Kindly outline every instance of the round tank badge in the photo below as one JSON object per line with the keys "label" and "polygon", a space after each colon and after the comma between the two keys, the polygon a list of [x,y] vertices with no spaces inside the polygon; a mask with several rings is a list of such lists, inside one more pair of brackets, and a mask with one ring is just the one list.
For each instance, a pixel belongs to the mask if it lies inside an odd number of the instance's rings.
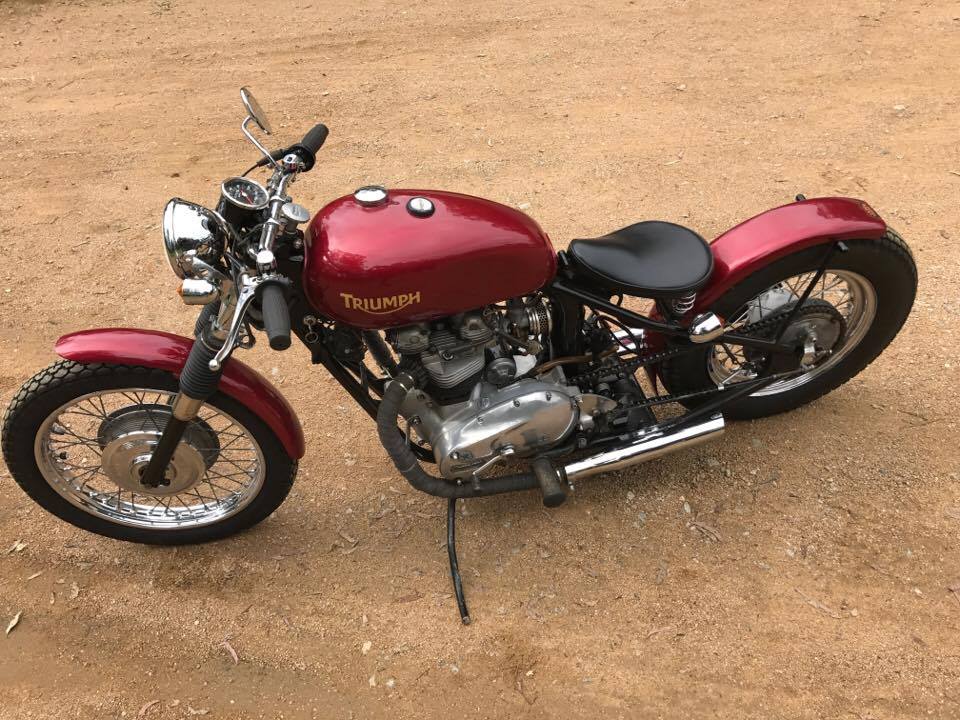
{"label": "round tank badge", "polygon": [[416,196],[409,200],[406,207],[409,213],[417,217],[429,217],[434,213],[435,207],[433,202],[426,197]]}

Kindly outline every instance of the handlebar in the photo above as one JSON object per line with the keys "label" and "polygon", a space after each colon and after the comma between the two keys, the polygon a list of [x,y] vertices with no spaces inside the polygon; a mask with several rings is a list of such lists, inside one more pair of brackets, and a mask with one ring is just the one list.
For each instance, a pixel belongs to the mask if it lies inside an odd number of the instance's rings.
{"label": "handlebar", "polygon": [[[287,148],[280,148],[270,153],[270,158],[275,162],[279,161],[287,154],[288,150]],[[252,166],[251,170],[256,168],[263,167],[271,163],[265,156]],[[250,170],[246,171],[250,173]]]}
{"label": "handlebar", "polygon": [[261,306],[263,323],[271,349],[284,350],[291,346],[291,320],[283,288],[280,283],[274,281],[265,283],[261,290]]}
{"label": "handlebar", "polygon": [[297,154],[304,163],[304,172],[308,171],[314,166],[316,158],[316,154],[326,141],[329,131],[326,125],[320,123],[311,128],[299,143],[295,144],[288,148],[288,152]]}
{"label": "handlebar", "polygon": [[[325,124],[321,123],[315,126],[305,135],[301,141],[287,148],[280,148],[271,152],[269,157],[275,162],[281,160],[286,154],[293,153],[299,155],[304,164],[304,172],[309,171],[315,165],[316,154],[324,144],[330,131]],[[265,156],[259,160],[251,169],[265,166],[271,163]]]}

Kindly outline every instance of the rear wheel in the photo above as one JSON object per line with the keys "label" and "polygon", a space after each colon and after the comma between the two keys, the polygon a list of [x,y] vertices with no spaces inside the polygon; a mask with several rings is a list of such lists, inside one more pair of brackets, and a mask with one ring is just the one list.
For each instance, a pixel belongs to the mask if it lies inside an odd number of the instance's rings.
{"label": "rear wheel", "polygon": [[85,365],[61,359],[26,382],[10,404],[3,423],[3,456],[15,480],[41,506],[71,524],[109,537],[152,544],[177,544],[203,542],[228,536],[262,521],[280,505],[290,488],[297,468],[271,430],[246,407],[219,393],[210,398],[187,428],[170,464],[163,484],[155,488],[143,485],[139,480],[171,414],[171,405],[179,387],[176,378],[167,372],[148,368],[100,364]]}
{"label": "rear wheel", "polygon": [[[882,240],[847,241],[847,253],[835,253],[828,267],[783,337],[806,345],[808,370],[800,375],[776,382],[723,408],[724,416],[735,419],[757,418],[793,409],[824,395],[858,374],[888,346],[907,318],[916,293],[917,272],[910,250],[896,233],[890,230]],[[817,246],[778,260],[731,288],[710,309],[730,322],[754,323],[792,308],[816,273],[824,257],[825,246]],[[721,344],[683,355],[664,363],[660,376],[671,393],[680,394],[751,380],[763,367],[767,359],[742,347]],[[689,402],[691,408],[703,400]]]}

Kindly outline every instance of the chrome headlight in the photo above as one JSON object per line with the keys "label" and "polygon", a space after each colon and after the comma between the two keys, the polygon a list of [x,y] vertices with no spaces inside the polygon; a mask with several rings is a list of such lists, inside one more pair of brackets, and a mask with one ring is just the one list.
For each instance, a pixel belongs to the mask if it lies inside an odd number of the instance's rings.
{"label": "chrome headlight", "polygon": [[215,264],[220,258],[223,251],[223,243],[217,231],[218,225],[217,217],[209,210],[199,205],[175,197],[167,203],[164,211],[162,227],[164,250],[173,272],[180,278],[192,276],[192,261],[194,257],[208,264]]}

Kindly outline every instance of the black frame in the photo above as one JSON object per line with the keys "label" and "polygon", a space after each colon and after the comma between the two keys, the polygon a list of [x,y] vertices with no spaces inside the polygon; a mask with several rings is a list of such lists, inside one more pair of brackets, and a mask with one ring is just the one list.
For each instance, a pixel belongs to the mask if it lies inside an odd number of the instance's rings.
{"label": "black frame", "polygon": [[[554,321],[551,339],[556,357],[581,356],[586,352],[582,345],[585,308],[602,311],[630,327],[637,327],[672,339],[674,345],[684,352],[723,344],[744,346],[793,359],[798,368],[775,372],[769,371],[753,379],[700,393],[711,398],[695,409],[659,425],[663,429],[679,427],[719,410],[728,403],[755,392],[776,381],[796,374],[799,370],[798,348],[781,343],[783,334],[822,277],[835,253],[848,250],[842,241],[831,242],[818,269],[796,304],[781,322],[773,340],[727,332],[708,342],[692,343],[688,328],[676,322],[652,319],[609,301],[611,296],[578,284],[575,275],[568,274],[568,279],[557,277],[541,291],[550,298]],[[337,359],[312,328],[304,323],[304,318],[312,316],[320,322],[324,321],[306,301],[302,286],[302,257],[281,258],[281,271],[291,279],[290,296],[291,330],[310,351],[313,364],[321,364],[375,421],[387,378],[373,376],[362,363],[346,364]],[[366,332],[353,328],[381,365],[390,356],[380,357],[383,350]],[[414,443],[412,448],[421,461],[434,463],[433,455]],[[678,402],[680,397],[667,395],[648,399],[650,405]],[[561,268],[565,259],[561,253]]]}

